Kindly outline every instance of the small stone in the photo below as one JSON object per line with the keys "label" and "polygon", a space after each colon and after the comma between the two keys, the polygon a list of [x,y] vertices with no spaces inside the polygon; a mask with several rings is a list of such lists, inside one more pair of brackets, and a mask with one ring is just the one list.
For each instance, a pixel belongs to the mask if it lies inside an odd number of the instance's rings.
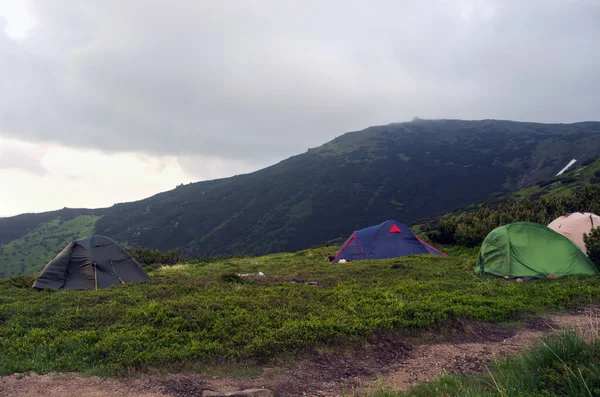
{"label": "small stone", "polygon": [[519,283],[522,283],[523,281],[523,279],[521,278],[517,278],[515,281]]}

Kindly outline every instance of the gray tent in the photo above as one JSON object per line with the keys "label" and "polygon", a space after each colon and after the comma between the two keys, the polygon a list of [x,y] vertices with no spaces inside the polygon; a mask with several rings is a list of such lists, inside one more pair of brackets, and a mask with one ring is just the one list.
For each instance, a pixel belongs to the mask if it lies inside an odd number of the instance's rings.
{"label": "gray tent", "polygon": [[52,261],[47,264],[34,283],[33,288],[42,289],[47,287],[79,290],[104,288],[112,285],[149,280],[150,278],[144,269],[120,246],[110,238],[95,235],[72,242],[55,257]]}

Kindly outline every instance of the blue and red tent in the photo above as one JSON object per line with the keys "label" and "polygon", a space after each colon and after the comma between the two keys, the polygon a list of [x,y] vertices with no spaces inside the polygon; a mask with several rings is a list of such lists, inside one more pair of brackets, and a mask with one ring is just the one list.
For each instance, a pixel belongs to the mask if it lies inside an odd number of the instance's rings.
{"label": "blue and red tent", "polygon": [[420,239],[405,225],[394,220],[388,220],[378,225],[369,227],[354,232],[343,245],[335,257],[329,258],[333,263],[343,259],[348,261],[353,260],[360,260],[379,259],[401,257],[413,254],[431,254],[443,256],[447,255],[431,246]]}

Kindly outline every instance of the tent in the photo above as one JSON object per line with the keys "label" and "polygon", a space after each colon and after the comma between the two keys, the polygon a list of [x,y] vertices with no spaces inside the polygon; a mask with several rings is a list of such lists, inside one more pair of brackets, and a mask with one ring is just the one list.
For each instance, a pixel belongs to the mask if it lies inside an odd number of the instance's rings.
{"label": "tent", "polygon": [[518,222],[499,227],[491,231],[484,240],[480,249],[475,270],[476,272],[492,274],[509,278],[514,277],[545,277],[551,275],[561,276],[570,275],[600,275],[594,265],[584,253],[569,239],[543,225],[526,222]]}
{"label": "tent", "polygon": [[102,236],[94,235],[72,242],[63,249],[52,261],[48,263],[39,275],[33,285],[34,288],[43,289],[47,287],[79,290],[104,288],[112,285],[149,280],[150,278],[144,269],[120,246],[110,238]]}
{"label": "tent", "polygon": [[347,261],[352,260],[362,260],[392,258],[406,256],[412,254],[432,254],[445,256],[447,255],[437,250],[418,238],[407,226],[399,222],[392,220],[388,220],[380,224],[356,231],[348,238],[339,251],[336,256],[329,258],[333,262],[337,262],[342,259]]}
{"label": "tent", "polygon": [[587,250],[583,238],[583,234],[589,234],[592,229],[600,227],[600,216],[590,213],[577,212],[577,213],[566,214],[556,219],[549,224],[548,227],[568,238],[574,242],[583,252],[587,254]]}

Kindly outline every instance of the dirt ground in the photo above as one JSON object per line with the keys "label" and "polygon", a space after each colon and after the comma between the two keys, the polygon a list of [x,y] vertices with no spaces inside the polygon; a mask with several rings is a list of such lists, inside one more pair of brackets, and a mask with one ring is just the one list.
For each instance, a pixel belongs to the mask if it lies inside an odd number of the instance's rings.
{"label": "dirt ground", "polygon": [[377,348],[357,354],[323,353],[301,360],[295,367],[263,368],[261,376],[249,378],[234,378],[186,374],[173,374],[166,376],[143,375],[135,378],[122,379],[91,377],[83,377],[76,374],[51,373],[46,375],[28,374],[15,374],[0,378],[0,397],[17,396],[46,396],[50,397],[79,396],[100,397],[117,396],[140,397],[181,397],[202,396],[202,390],[232,391],[250,388],[268,388],[277,396],[358,396],[382,387],[397,390],[405,390],[420,383],[433,379],[444,372],[465,374],[485,371],[485,365],[493,359],[518,353],[543,335],[565,329],[574,329],[589,337],[597,335],[600,329],[600,306],[576,309],[566,313],[548,314],[511,328],[482,324],[459,324],[454,332],[443,341],[434,333],[420,337],[420,344],[411,345],[409,337],[403,342],[391,337],[378,337],[368,342]]}

